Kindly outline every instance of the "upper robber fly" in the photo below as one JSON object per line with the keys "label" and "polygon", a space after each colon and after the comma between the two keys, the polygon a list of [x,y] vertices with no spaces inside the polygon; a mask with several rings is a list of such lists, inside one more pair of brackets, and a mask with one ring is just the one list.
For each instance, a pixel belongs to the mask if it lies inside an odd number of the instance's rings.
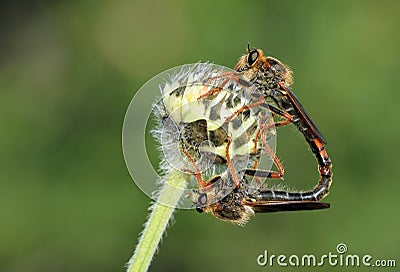
{"label": "upper robber fly", "polygon": [[293,119],[289,121],[294,123],[306,137],[307,141],[310,141],[315,138],[319,139],[323,144],[327,143],[325,139],[290,88],[291,84],[293,83],[292,72],[287,66],[278,60],[269,56],[265,56],[262,50],[254,48],[252,50],[248,44],[247,53],[240,58],[235,68],[236,73],[244,77],[248,84],[255,85],[265,99],[270,98],[277,104],[278,108],[290,115]]}
{"label": "upper robber fly", "polygon": [[[316,158],[318,162],[318,168],[320,175],[320,184],[325,184],[325,196],[328,192],[332,182],[332,163],[325,149],[325,145],[327,142],[290,88],[293,81],[291,70],[284,64],[277,59],[264,55],[263,51],[255,48],[251,49],[249,44],[247,48],[247,53],[240,58],[235,68],[235,72],[237,76],[237,81],[243,85],[255,86],[257,90],[252,96],[255,101],[265,100],[265,105],[269,107],[271,111],[285,119],[284,121],[275,123],[276,127],[292,123],[296,125],[305,138]],[[272,100],[277,106],[276,108],[268,102]]]}

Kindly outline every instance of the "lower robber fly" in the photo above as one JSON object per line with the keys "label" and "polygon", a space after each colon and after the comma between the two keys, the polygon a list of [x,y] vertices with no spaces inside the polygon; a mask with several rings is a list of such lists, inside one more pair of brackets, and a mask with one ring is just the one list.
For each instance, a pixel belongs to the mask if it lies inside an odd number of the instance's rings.
{"label": "lower robber fly", "polygon": [[[223,184],[222,189],[232,188],[232,176],[228,170],[220,175],[214,177],[208,182],[209,186],[203,190],[194,191],[192,198],[196,206],[196,211],[210,213],[219,219],[240,225],[244,225],[256,212],[264,213],[286,211],[312,210],[329,208],[331,204],[318,201],[324,194],[324,189],[326,185],[321,183],[316,186],[313,190],[304,192],[290,192],[279,190],[273,190],[265,188],[260,188],[255,190],[249,187],[249,184],[245,176],[242,176],[241,187],[235,187],[227,194],[222,198],[217,197],[222,187],[213,188],[213,184]],[[249,169],[243,174],[250,175],[257,175],[260,177],[268,177],[270,173],[257,170]]]}
{"label": "lower robber fly", "polygon": [[[266,188],[252,188],[245,176],[253,176],[261,178],[270,178],[273,172],[260,170],[250,169],[243,170],[237,175],[231,165],[229,154],[227,154],[227,160],[228,166],[227,170],[220,175],[214,176],[208,181],[204,181],[200,171],[190,173],[195,176],[201,186],[198,190],[193,190],[192,199],[198,212],[206,212],[211,213],[216,217],[221,220],[243,225],[257,212],[267,213],[267,212],[290,211],[306,210],[325,209],[330,207],[329,203],[319,202],[327,193],[325,189],[330,180],[330,177],[322,178],[316,187],[312,190],[304,192],[290,192],[279,190],[273,190]],[[239,177],[241,178],[239,182],[240,186],[234,181]],[[231,142],[230,137],[226,148],[228,149]],[[195,162],[192,162],[197,169]]]}

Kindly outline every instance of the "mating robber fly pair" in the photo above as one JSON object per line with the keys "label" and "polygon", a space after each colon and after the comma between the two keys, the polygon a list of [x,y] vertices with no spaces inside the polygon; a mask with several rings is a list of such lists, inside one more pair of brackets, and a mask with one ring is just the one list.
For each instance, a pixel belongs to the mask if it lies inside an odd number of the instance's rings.
{"label": "mating robber fly pair", "polygon": [[[199,212],[210,212],[219,219],[243,225],[256,212],[267,212],[320,209],[329,208],[329,204],[320,201],[328,194],[332,179],[331,162],[325,149],[326,141],[290,88],[292,81],[292,74],[288,67],[276,59],[264,55],[260,49],[252,49],[248,46],[247,53],[240,58],[234,70],[229,72],[218,71],[205,65],[198,65],[193,71],[188,71],[189,79],[178,87],[169,86],[169,91],[163,91],[162,119],[165,130],[163,134],[168,135],[170,142],[179,143],[171,148],[176,152],[177,148],[187,160],[180,166],[182,170],[193,175],[199,186],[190,196]],[[290,192],[264,188],[260,178],[283,178],[284,170],[269,141],[275,134],[275,128],[290,124],[294,124],[303,135],[317,160],[320,180],[313,190],[304,192]],[[257,169],[263,153],[267,155],[278,170],[277,172]],[[211,176],[206,181],[203,177],[205,170],[221,165],[226,167],[222,172],[215,175],[215,171],[211,171]],[[249,177],[254,177],[259,186],[255,188],[249,183]],[[167,157],[172,152],[163,152]],[[179,131],[170,137],[172,131]],[[275,121],[275,117],[280,117],[279,121]],[[197,84],[186,84],[191,81]]]}

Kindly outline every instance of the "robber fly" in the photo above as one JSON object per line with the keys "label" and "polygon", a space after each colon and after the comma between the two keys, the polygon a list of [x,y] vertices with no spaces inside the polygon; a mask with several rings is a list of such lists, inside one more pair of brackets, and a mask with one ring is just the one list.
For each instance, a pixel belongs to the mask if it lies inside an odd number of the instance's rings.
{"label": "robber fly", "polygon": [[[320,184],[316,186],[313,190],[305,192],[291,192],[261,188],[254,190],[250,188],[246,176],[242,176],[241,187],[234,187],[228,194],[224,194],[223,198],[218,197],[221,189],[232,188],[232,178],[230,172],[226,171],[220,175],[212,178],[209,182],[208,190],[194,191],[192,198],[196,206],[196,210],[201,213],[205,212],[213,214],[218,219],[240,225],[244,225],[256,212],[265,213],[283,211],[293,211],[306,210],[325,209],[330,207],[330,204],[318,201],[324,193],[323,189],[324,185]],[[261,177],[269,176],[269,172],[265,172],[258,170],[256,171],[252,170],[244,170],[246,175],[257,175]],[[218,189],[213,188],[213,184],[219,184]]]}
{"label": "robber fly", "polygon": [[277,59],[264,55],[263,51],[255,48],[251,49],[248,44],[247,53],[240,58],[233,72],[220,75],[221,78],[226,77],[219,88],[215,88],[206,93],[201,95],[198,99],[202,99],[214,95],[223,89],[224,85],[231,79],[237,82],[245,88],[255,87],[256,91],[253,90],[250,94],[252,98],[249,103],[237,111],[227,120],[241,112],[256,107],[263,107],[267,108],[275,115],[282,117],[283,121],[273,123],[275,127],[283,126],[291,123],[295,124],[298,129],[304,136],[318,162],[318,168],[320,175],[319,185],[324,185],[325,187],[320,189],[326,193],[322,195],[321,199],[328,193],[332,180],[332,164],[325,148],[327,142],[322,134],[318,129],[298,99],[290,88],[293,81],[291,70],[284,64]]}
{"label": "robber fly", "polygon": [[[240,58],[235,68],[235,74],[238,82],[245,86],[255,86],[257,90],[253,95],[255,101],[259,100],[254,104],[261,104],[270,108],[270,110],[284,119],[284,121],[275,123],[275,126],[281,126],[292,123],[296,125],[299,130],[304,136],[312,151],[316,157],[321,178],[319,184],[324,186],[319,189],[326,193],[319,198],[323,198],[328,193],[332,180],[332,163],[325,149],[325,146],[327,142],[322,134],[318,129],[290,87],[293,82],[292,73],[288,67],[277,59],[264,55],[263,51],[255,48],[251,49],[248,44],[247,53]],[[277,107],[268,102],[272,100]]]}

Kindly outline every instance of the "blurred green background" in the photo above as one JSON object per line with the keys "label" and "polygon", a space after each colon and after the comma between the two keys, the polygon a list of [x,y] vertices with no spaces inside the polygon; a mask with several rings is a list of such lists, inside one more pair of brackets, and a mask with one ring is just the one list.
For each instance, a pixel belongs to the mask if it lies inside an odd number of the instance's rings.
{"label": "blurred green background", "polygon": [[[0,219],[0,271],[121,271],[131,255],[148,213],[149,199],[134,185],[124,164],[121,145],[121,130],[125,112],[133,95],[150,78],[168,68],[201,60],[233,67],[239,56],[245,52],[247,42],[288,64],[295,73],[294,91],[328,140],[328,150],[334,165],[334,181],[330,195],[325,199],[333,205],[329,210],[309,212],[259,214],[243,228],[219,221],[211,216],[190,211],[178,211],[175,215],[175,223],[169,228],[149,271],[290,271],[294,268],[259,267],[255,259],[267,249],[270,254],[321,254],[336,253],[336,244],[346,243],[349,254],[370,254],[376,259],[397,259],[400,253],[399,180],[397,173],[400,131],[398,77],[400,57],[400,3],[396,1],[182,1],[32,1],[2,2],[0,10],[0,125]],[[286,168],[285,182],[297,188],[311,188],[318,179],[315,162],[302,137],[294,128],[279,129],[278,153]],[[343,271],[343,267],[324,266],[323,271]],[[309,268],[297,268],[297,271],[313,271]],[[150,146],[151,156],[156,157],[154,149]],[[146,158],[138,158],[138,165]],[[370,271],[365,267],[358,271]]]}

